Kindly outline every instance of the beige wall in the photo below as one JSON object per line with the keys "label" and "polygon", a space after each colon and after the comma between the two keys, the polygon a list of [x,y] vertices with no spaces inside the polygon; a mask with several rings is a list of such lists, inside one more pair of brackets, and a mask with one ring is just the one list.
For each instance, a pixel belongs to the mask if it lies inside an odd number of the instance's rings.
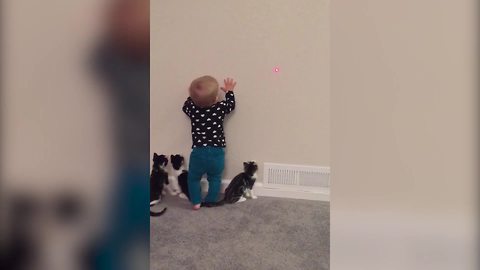
{"label": "beige wall", "polygon": [[[329,21],[327,0],[300,0],[262,1],[255,0],[229,1],[222,0],[192,1],[164,0],[166,1],[151,1],[151,150],[160,153],[180,153],[189,156],[191,141],[188,119],[180,109],[187,96],[187,87],[193,78],[209,73],[220,80],[227,76],[233,76],[238,82],[236,94],[237,110],[226,120],[227,158],[225,178],[231,178],[242,170],[242,161],[254,159],[260,163],[271,162],[329,166],[329,112],[330,108],[329,83]],[[279,74],[272,71],[275,65],[280,68]]]}
{"label": "beige wall", "polygon": [[0,100],[2,126],[0,139],[2,167],[0,178],[11,180],[4,184],[30,188],[34,186],[49,191],[53,189],[62,188],[67,184],[89,188],[96,191],[105,184],[111,160],[110,149],[108,109],[103,94],[103,87],[96,82],[92,72],[86,64],[102,30],[104,9],[107,0],[67,1],[46,0],[41,2],[35,1],[2,1],[2,7],[4,12],[2,30],[2,96]]}
{"label": "beige wall", "polygon": [[474,247],[477,215],[475,208],[477,195],[476,178],[477,166],[475,136],[477,120],[475,110],[478,100],[476,95],[474,62],[478,59],[475,53],[475,13],[474,0],[441,1],[433,0],[364,0],[332,1],[331,17],[332,21],[332,70],[332,128],[331,269],[479,269],[473,265],[478,250]]}

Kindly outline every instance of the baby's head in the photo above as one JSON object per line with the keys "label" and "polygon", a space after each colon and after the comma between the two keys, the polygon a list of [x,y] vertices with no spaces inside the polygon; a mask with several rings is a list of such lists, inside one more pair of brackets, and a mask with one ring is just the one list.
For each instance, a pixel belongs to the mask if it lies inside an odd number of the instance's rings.
{"label": "baby's head", "polygon": [[219,85],[216,79],[211,76],[203,76],[194,80],[193,80],[190,86],[189,91],[190,96],[196,106],[203,107],[209,107],[215,104],[218,100]]}

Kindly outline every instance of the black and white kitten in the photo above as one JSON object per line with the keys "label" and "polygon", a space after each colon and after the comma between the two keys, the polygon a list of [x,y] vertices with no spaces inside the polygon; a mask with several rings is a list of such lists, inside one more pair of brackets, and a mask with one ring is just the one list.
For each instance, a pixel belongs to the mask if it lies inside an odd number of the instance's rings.
{"label": "black and white kitten", "polygon": [[173,175],[169,175],[169,183],[165,184],[165,188],[168,192],[170,195],[174,196],[178,195],[182,192],[178,182],[178,177],[181,172],[178,168],[182,165],[183,160],[180,160],[181,155],[172,155],[171,154],[170,159],[173,169]]}
{"label": "black and white kitten", "polygon": [[[168,183],[168,174],[165,169],[168,163],[168,160],[165,155],[159,155],[156,153],[154,153],[153,158],[153,162],[151,174],[150,179],[150,207],[155,205],[159,203],[161,199],[163,189],[165,183]],[[165,207],[162,211],[158,212],[154,212],[150,211],[150,216],[159,216],[165,213],[166,209]]]}
{"label": "black and white kitten", "polygon": [[190,200],[188,189],[188,172],[185,168],[185,160],[183,156],[177,154],[170,157],[173,170],[173,175],[170,179],[170,183],[175,191],[175,187],[179,196],[181,198]]}
{"label": "black and white kitten", "polygon": [[234,177],[226,189],[225,192],[224,203],[230,203],[242,202],[249,198],[255,199],[257,198],[253,193],[252,189],[257,177],[258,164],[254,161],[250,161],[248,162],[244,162],[244,172],[241,173]]}

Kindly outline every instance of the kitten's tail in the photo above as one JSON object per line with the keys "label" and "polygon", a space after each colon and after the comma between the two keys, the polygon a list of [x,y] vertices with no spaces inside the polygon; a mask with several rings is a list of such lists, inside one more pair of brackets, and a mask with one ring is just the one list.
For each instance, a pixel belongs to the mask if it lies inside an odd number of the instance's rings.
{"label": "kitten's tail", "polygon": [[159,212],[156,212],[150,211],[150,216],[154,216],[155,217],[160,216],[164,214],[166,212],[167,208],[165,207],[164,209]]}
{"label": "kitten's tail", "polygon": [[[165,207],[164,209],[159,212],[154,212],[150,210],[150,216],[160,216],[164,214],[166,212],[167,208]],[[159,200],[155,200],[150,202],[150,207],[151,207],[159,203]]]}

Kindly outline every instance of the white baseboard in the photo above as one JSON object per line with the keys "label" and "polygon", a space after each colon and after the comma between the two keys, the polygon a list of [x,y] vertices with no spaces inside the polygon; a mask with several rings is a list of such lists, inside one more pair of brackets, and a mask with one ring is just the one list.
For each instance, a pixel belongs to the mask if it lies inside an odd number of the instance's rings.
{"label": "white baseboard", "polygon": [[268,188],[263,186],[263,183],[255,183],[254,189],[255,195],[259,196],[287,198],[298,199],[312,200],[319,201],[330,201],[330,188],[324,188],[317,190],[313,191],[309,191],[291,190],[279,188]]}
{"label": "white baseboard", "polygon": [[[267,188],[262,185],[264,184],[260,182],[256,182],[254,186],[253,190],[256,196],[275,197],[285,198],[300,199],[322,201],[330,201],[330,189],[326,188],[314,191],[306,191],[290,190],[279,188]],[[223,193],[226,188],[231,180],[227,179],[222,180],[221,192]],[[208,189],[208,182],[202,179],[201,183],[202,191],[206,192]]]}

